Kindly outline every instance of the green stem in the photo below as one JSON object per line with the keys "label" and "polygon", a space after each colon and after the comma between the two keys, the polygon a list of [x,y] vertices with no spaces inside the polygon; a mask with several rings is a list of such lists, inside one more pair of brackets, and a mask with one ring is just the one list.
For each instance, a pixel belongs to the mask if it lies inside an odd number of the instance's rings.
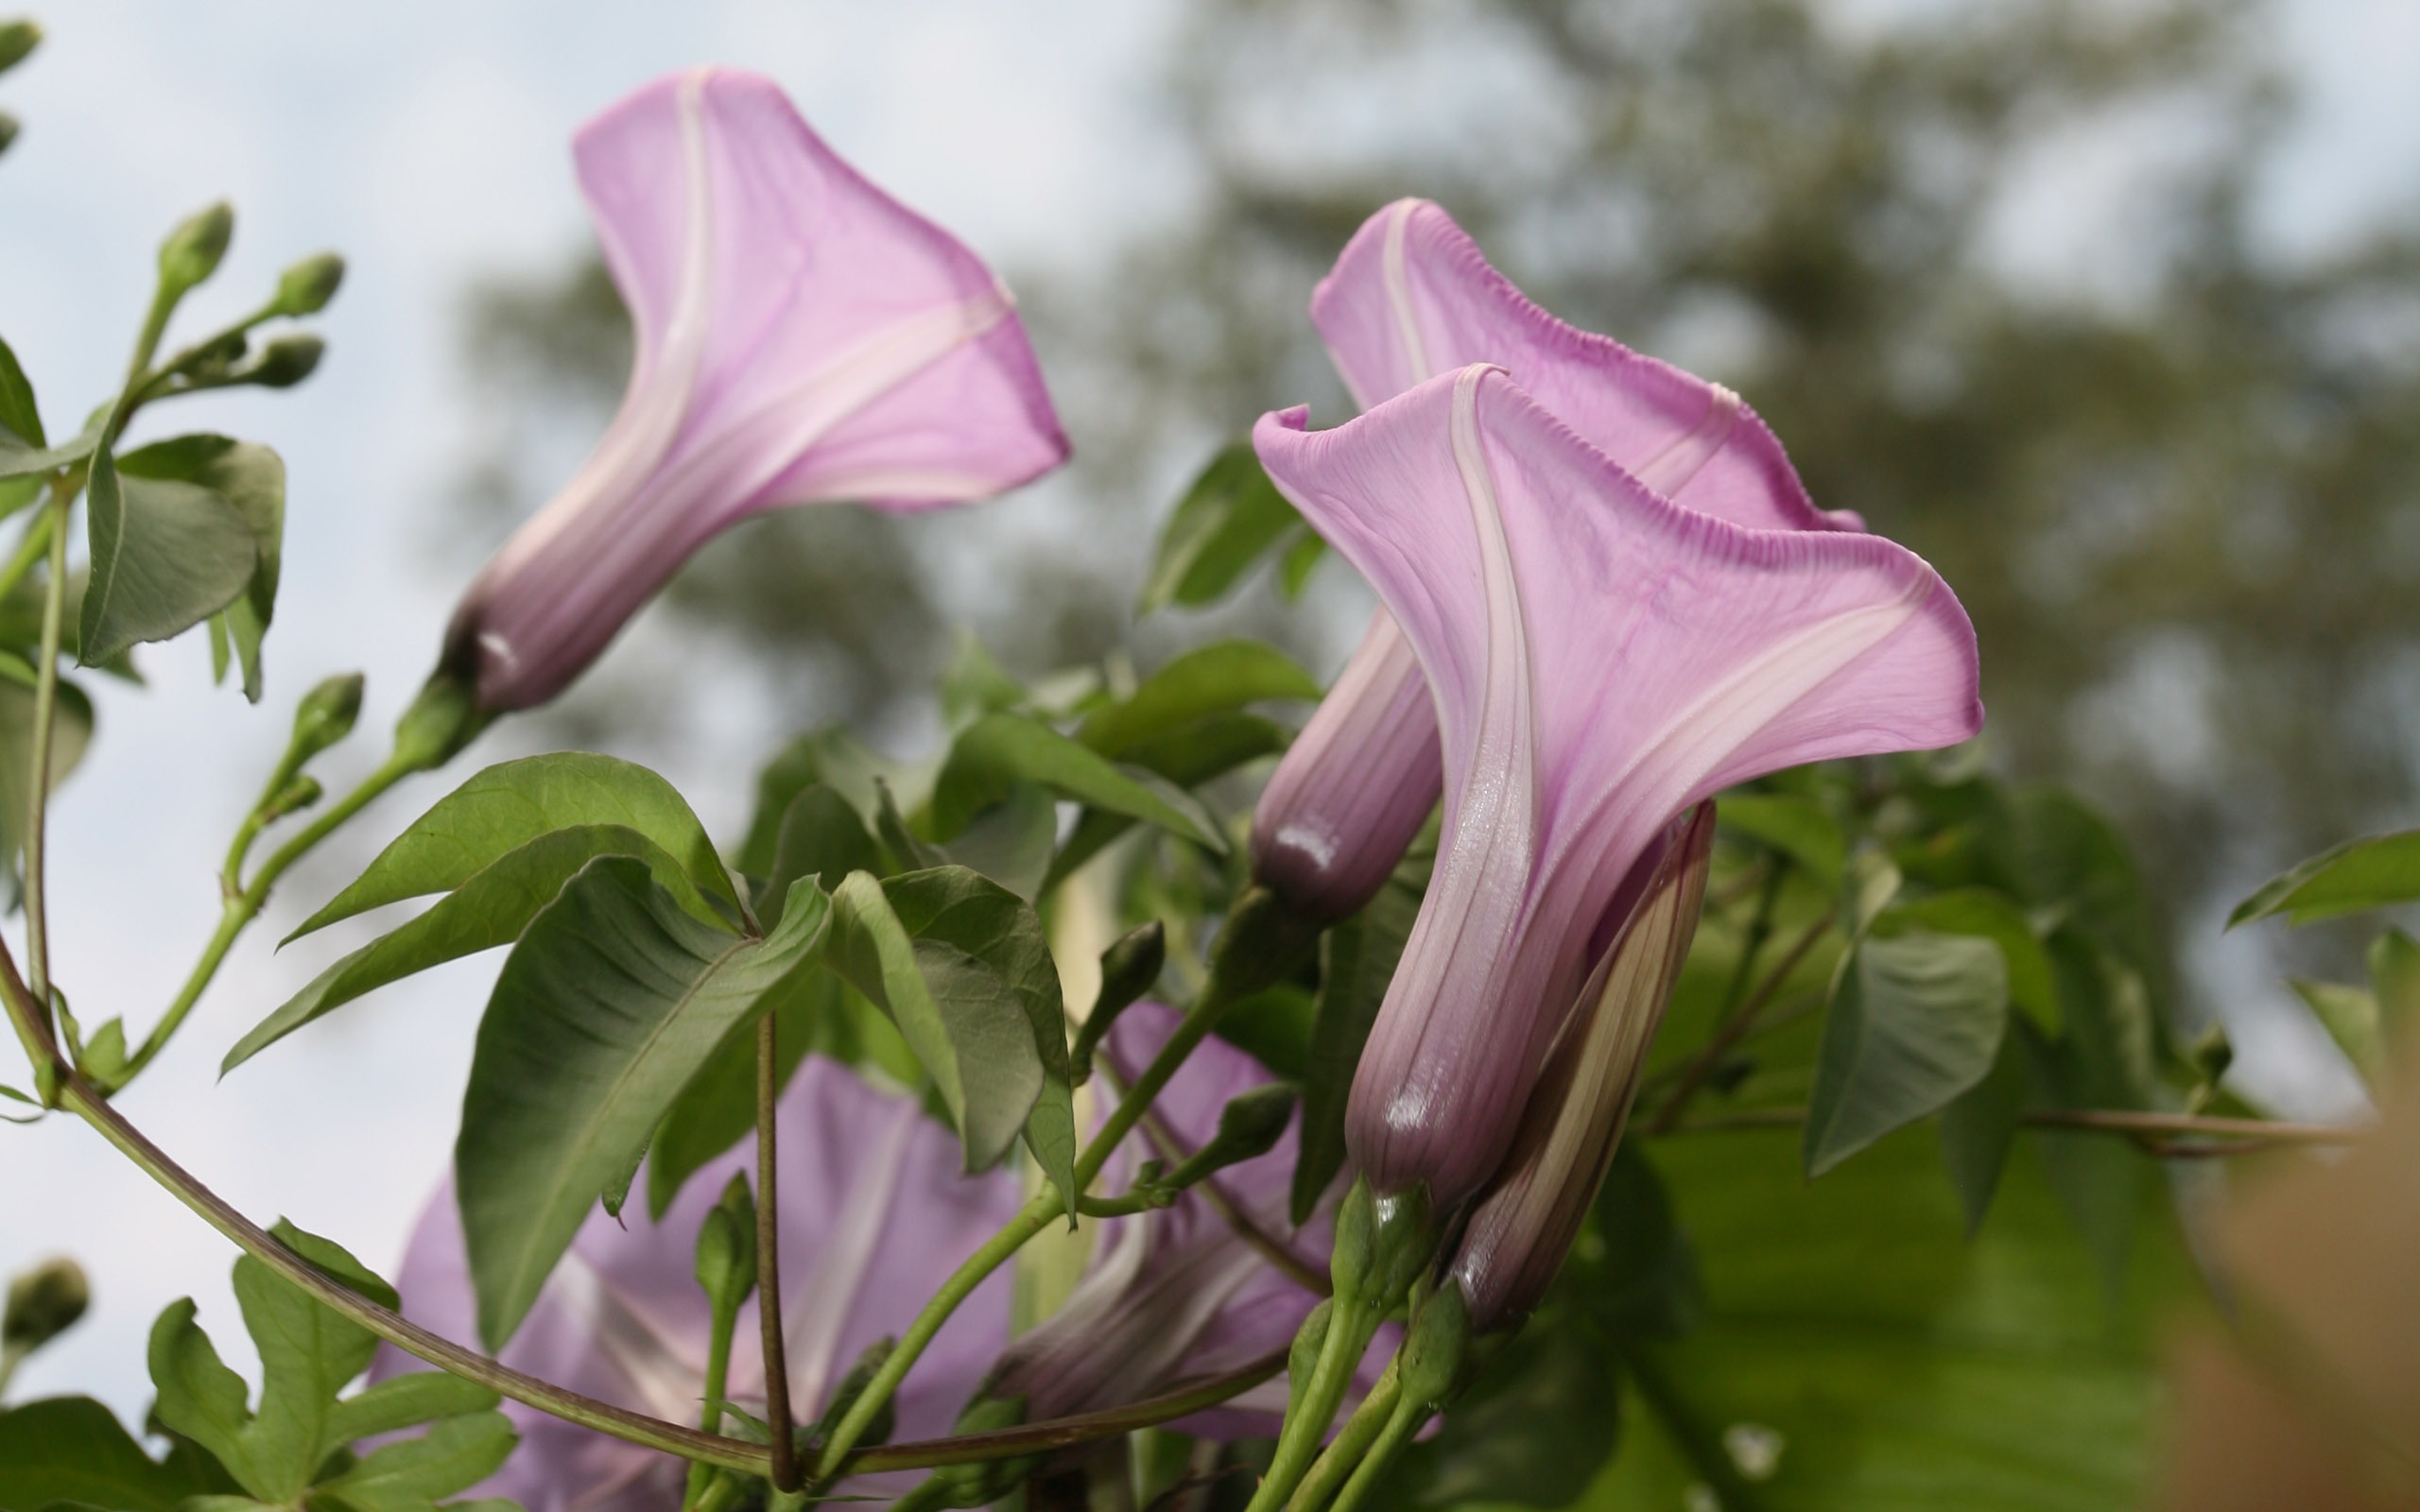
{"label": "green stem", "polygon": [[1426,1404],[1406,1397],[1398,1401],[1378,1436],[1359,1461],[1330,1512],[1351,1512],[1361,1504],[1387,1471],[1403,1446],[1433,1414]]}
{"label": "green stem", "polygon": [[779,1202],[776,1165],[776,1118],[779,1085],[777,1016],[769,1012],[760,1018],[757,1037],[756,1123],[757,1165],[756,1221],[758,1292],[760,1307],[762,1356],[773,1486],[777,1491],[795,1492],[801,1486],[794,1437],[782,1315],[778,1241]]}
{"label": "green stem", "polygon": [[137,395],[149,376],[151,364],[169,320],[185,290],[173,290],[164,284],[155,288],[154,296],[138,336],[124,386],[121,403]]}
{"label": "green stem", "polygon": [[5,1401],[6,1393],[16,1370],[23,1361],[30,1355],[30,1349],[24,1345],[12,1344],[0,1348],[0,1401]]}
{"label": "green stem", "polygon": [[1712,1076],[1734,1047],[1748,1034],[1765,1006],[1772,1000],[1803,959],[1832,927],[1836,914],[1828,910],[1809,923],[1752,993],[1732,1011],[1701,1051],[1684,1066],[1674,1089],[1639,1131],[1651,1137],[1674,1130],[1691,1099]]}
{"label": "green stem", "polygon": [[[711,1320],[708,1357],[703,1386],[704,1403],[700,1430],[709,1434],[718,1433],[728,1383],[728,1370],[741,1298],[718,1298]],[[696,1509],[714,1471],[705,1464],[692,1463],[682,1505]]]}
{"label": "green stem", "polygon": [[51,510],[44,508],[37,511],[27,525],[13,554],[5,566],[0,566],[0,597],[4,597],[21,582],[36,561],[43,559],[48,550],[52,518]]}
{"label": "green stem", "polygon": [[1272,1462],[1249,1505],[1248,1512],[1274,1512],[1286,1506],[1312,1467],[1378,1321],[1357,1298],[1339,1291],[1310,1379],[1289,1404]]}
{"label": "green stem", "polygon": [[149,1142],[81,1076],[71,1074],[63,1084],[63,1103],[156,1181],[218,1231],[310,1297],[379,1336],[433,1366],[555,1417],[638,1445],[706,1464],[763,1475],[770,1469],[767,1448],[678,1425],[591,1399],[516,1370],[460,1347],[359,1296],[311,1266],[226,1203]]}
{"label": "green stem", "polygon": [[417,764],[395,754],[268,857],[247,887],[225,900],[218,926],[169,1008],[128,1062],[121,1085],[141,1073],[161,1052],[205,991],[233,944],[264,905],[275,882],[293,865],[389,788],[418,768]]}
{"label": "green stem", "polygon": [[47,567],[36,678],[24,847],[26,876],[25,904],[28,979],[35,1009],[46,1021],[51,999],[45,875],[46,807],[52,773],[53,733],[66,579],[66,517],[72,496],[56,481],[45,508],[50,520]]}
{"label": "green stem", "polygon": [[1353,1471],[1387,1426],[1401,1393],[1398,1362],[1391,1361],[1384,1374],[1335,1438],[1321,1454],[1288,1503],[1288,1512],[1316,1512],[1341,1491]]}
{"label": "green stem", "polygon": [[829,1483],[890,1399],[907,1373],[958,1307],[988,1277],[1063,1211],[1063,1202],[1055,1192],[1046,1190],[1035,1196],[1006,1225],[963,1263],[925,1306],[838,1425],[821,1452],[815,1472],[818,1483]]}

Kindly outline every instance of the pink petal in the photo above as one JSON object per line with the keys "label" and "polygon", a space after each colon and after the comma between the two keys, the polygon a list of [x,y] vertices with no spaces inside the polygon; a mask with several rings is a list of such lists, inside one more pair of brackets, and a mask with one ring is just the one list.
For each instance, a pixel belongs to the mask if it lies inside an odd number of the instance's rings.
{"label": "pink petal", "polygon": [[1573,1002],[1607,903],[1651,838],[1683,808],[1733,782],[1805,761],[1955,744],[1981,724],[1972,628],[1952,594],[1923,560],[1888,541],[1854,533],[1751,531],[1659,498],[1524,393],[1500,369],[1476,366],[1428,383],[1329,433],[1305,434],[1300,410],[1263,418],[1253,439],[1272,480],[1373,583],[1412,644],[1435,697],[1444,753],[1446,821],[1436,877],[1357,1079],[1350,1122],[1355,1158],[1382,1192],[1426,1179],[1445,1205],[1480,1189],[1501,1160],[1546,1048]]}

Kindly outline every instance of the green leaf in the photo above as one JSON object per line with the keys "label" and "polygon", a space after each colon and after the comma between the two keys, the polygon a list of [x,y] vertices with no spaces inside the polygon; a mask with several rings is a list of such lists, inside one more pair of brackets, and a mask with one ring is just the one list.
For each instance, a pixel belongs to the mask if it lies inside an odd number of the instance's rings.
{"label": "green leaf", "polygon": [[632,857],[608,856],[590,862],[530,923],[504,966],[478,1031],[455,1162],[482,1339],[499,1349],[518,1326],[595,1200],[630,1173],[662,1116],[730,1031],[766,1006],[774,992],[815,963],[828,914],[812,884],[794,885],[777,931],[762,939],[741,937],[698,920]]}
{"label": "green leaf", "polygon": [[195,1323],[196,1304],[188,1297],[171,1303],[154,1323],[148,1345],[148,1369],[158,1396],[154,1411],[162,1422],[207,1451],[249,1491],[265,1499],[277,1496],[276,1487],[252,1462],[247,1438],[251,1420],[244,1380],[225,1365],[203,1331]]}
{"label": "green leaf", "polygon": [[1344,1126],[1346,1102],[1363,1048],[1395,971],[1422,899],[1417,891],[1390,880],[1358,914],[1327,932],[1321,944],[1321,974],[1311,1044],[1304,1082],[1298,1159],[1292,1180],[1290,1209],[1294,1224],[1305,1224],[1346,1160]]}
{"label": "green leaf", "polygon": [[1324,692],[1317,680],[1283,653],[1259,642],[1236,640],[1211,644],[1178,656],[1143,681],[1131,696],[1093,712],[1080,723],[1076,738],[1107,757],[1122,758],[1146,740],[1172,732],[1209,715],[1269,700],[1317,701]]}
{"label": "green leaf", "polygon": [[2377,1003],[2382,1027],[2391,1047],[2409,1043],[2409,1037],[2420,1028],[2420,946],[2399,929],[2388,929],[2374,940],[2367,953],[2367,966],[2372,992]]}
{"label": "green leaf", "polygon": [[[1290,743],[1291,732],[1270,719],[1255,714],[1227,712],[1209,714],[1169,730],[1142,739],[1124,752],[1121,760],[1185,788],[1196,787],[1257,758],[1283,752]],[[1088,808],[1053,861],[1044,890],[1071,873],[1131,828],[1133,821],[1121,815]]]}
{"label": "green leaf", "polygon": [[873,814],[877,806],[876,782],[900,776],[895,765],[863,746],[849,730],[837,727],[797,738],[782,749],[758,775],[758,800],[748,835],[735,859],[740,869],[752,876],[765,876],[773,867],[778,832],[792,800],[808,786],[821,782],[835,789],[862,816]]}
{"label": "green leaf", "polygon": [[779,818],[758,910],[769,927],[777,920],[779,902],[793,882],[813,876],[828,893],[852,870],[885,870],[880,848],[868,832],[859,810],[832,786],[817,782],[799,790]]}
{"label": "green leaf", "polygon": [[633,764],[589,752],[561,752],[501,763],[475,775],[421,816],[379,854],[363,874],[286,937],[288,942],[331,923],[388,903],[458,888],[508,853],[555,830],[584,825],[616,826],[636,832],[676,858],[700,892],[737,907],[736,894],[704,830],[679,793],[660,776]]}
{"label": "green leaf", "polygon": [[992,714],[977,721],[958,736],[935,782],[932,805],[933,832],[944,844],[978,813],[1006,798],[1018,782],[1037,782],[1063,798],[1149,822],[1218,851],[1227,850],[1216,820],[1187,793],[1150,774],[1118,766],[1093,749],[1033,720],[1011,714]]}
{"label": "green leaf", "polygon": [[12,350],[4,339],[0,339],[0,430],[7,433],[0,445],[39,448],[44,444],[45,435],[33,387]]}
{"label": "green leaf", "polygon": [[2229,918],[2228,928],[2282,913],[2293,926],[2353,912],[2420,901],[2420,829],[2348,841],[2304,862],[2268,883],[2239,905]]}
{"label": "green leaf", "polygon": [[2386,1049],[2378,1000],[2368,988],[2290,977],[2288,983],[2314,1015],[2338,1048],[2363,1076],[2375,1080],[2386,1066]]}
{"label": "green leaf", "polygon": [[975,816],[944,848],[949,862],[965,867],[995,882],[1029,902],[1035,899],[1051,871],[1058,833],[1058,809],[1050,792],[1037,783],[1020,782],[1011,787],[1007,797]]}
{"label": "green leaf", "polygon": [[207,1487],[171,1467],[154,1462],[105,1406],[88,1398],[60,1398],[36,1401],[0,1412],[0,1512],[40,1512],[60,1503],[81,1503],[118,1512],[174,1512],[181,1502]]}
{"label": "green leaf", "polygon": [[2047,1035],[2056,1036],[2061,1025],[2056,979],[2048,955],[2022,907],[2007,895],[1985,888],[1963,888],[1921,899],[1896,901],[1873,925],[1876,935],[1894,936],[1914,928],[1945,935],[1972,936],[1991,939],[2000,947],[2008,971],[2010,999]]}
{"label": "green leaf", "polygon": [[337,1443],[350,1443],[392,1433],[438,1419],[493,1409],[499,1400],[493,1392],[472,1382],[434,1369],[411,1371],[372,1385],[338,1403],[330,1420],[331,1438]]}
{"label": "green leaf", "polygon": [[963,868],[944,868],[878,882],[863,871],[849,876],[834,893],[831,966],[889,1016],[928,1073],[958,1130],[970,1172],[996,1163],[1021,1130],[1046,1173],[1066,1193],[1072,1212],[1075,1137],[1063,1014],[1056,971],[1036,918],[1020,898]]}
{"label": "green leaf", "polygon": [[[244,1454],[255,1480],[229,1461],[229,1468],[253,1493],[282,1503],[297,1500],[327,1455],[345,1441],[337,1432],[337,1398],[342,1387],[367,1368],[378,1344],[375,1336],[297,1288],[255,1258],[244,1254],[235,1263],[233,1287],[247,1328],[262,1358],[264,1385],[258,1411],[243,1433]],[[334,1280],[389,1308],[396,1305],[395,1294],[337,1246],[281,1223],[272,1231],[280,1242]]]}
{"label": "green leaf", "polygon": [[1265,553],[1303,526],[1300,516],[1269,479],[1248,441],[1237,441],[1221,450],[1189,487],[1162,533],[1137,610],[1145,615],[1171,603],[1196,607],[1211,603],[1224,595]]}
{"label": "green leaf", "polygon": [[2014,1025],[2003,1039],[1987,1075],[1944,1107],[1940,1129],[1943,1157],[1952,1186],[1962,1204],[1970,1236],[1981,1227],[2014,1144],[2028,1088],[2028,1074],[2021,1029]]}
{"label": "green leaf", "polygon": [[[2059,979],[2065,1035],[2047,1049],[2027,1040],[2031,1094],[2036,1101],[2076,1109],[2149,1108],[2157,1090],[2152,1010],[2141,977],[2116,950],[2076,924],[2054,930],[2046,943]],[[2035,1136],[2052,1189],[2100,1263],[2114,1297],[2130,1262],[2151,1168],[2127,1143],[2092,1133],[2045,1130]]]}
{"label": "green leaf", "polygon": [[89,576],[80,612],[79,659],[87,666],[112,660],[138,643],[168,640],[224,610],[249,589],[260,563],[252,527],[240,508],[216,490],[190,482],[129,474],[122,476],[107,446],[93,454],[87,488]]}
{"label": "green leaf", "polygon": [[709,924],[719,920],[678,861],[639,832],[617,825],[580,825],[545,833],[498,857],[418,918],[337,960],[243,1037],[222,1060],[222,1075],[293,1032],[376,988],[441,963],[511,943],[573,876],[596,856],[618,855],[638,858],[691,916]]}
{"label": "green leaf", "polygon": [[957,633],[951,658],[942,673],[939,688],[945,724],[954,730],[985,714],[1023,707],[1030,700],[1028,689],[1011,676],[971,631],[961,627]]}
{"label": "green leaf", "polygon": [[[2195,1288],[2171,1224],[2162,1221],[2129,1270],[2122,1312],[2103,1306],[2092,1261],[2068,1235],[2031,1160],[2013,1162],[1988,1224],[1968,1243],[1962,1206],[1939,1177],[1931,1137],[1917,1129],[1891,1138],[1822,1182],[1805,1183],[1786,1132],[1659,1142],[1652,1151],[1702,1266],[1706,1311],[1701,1324],[1677,1340],[1630,1342],[1624,1352],[1652,1384],[1623,1429],[1616,1463],[1578,1505],[1602,1512],[1681,1504],[1682,1488],[1654,1479],[1679,1440],[1692,1440],[1771,1512],[2092,1512],[2141,1504],[2164,1398],[2157,1360],[2170,1304]],[[1708,1479],[1698,1459],[1682,1483]]]}
{"label": "green leaf", "polygon": [[1306,526],[1298,538],[1283,553],[1279,572],[1281,594],[1288,603],[1298,599],[1307,585],[1314,571],[1325,556],[1327,549],[1325,541]]}
{"label": "green leaf", "polygon": [[1937,1110],[1988,1074],[2005,1031],[2009,995],[2007,968],[1996,943],[1983,938],[1911,932],[1890,938],[1866,938],[1845,964],[1827,1016],[1805,1131],[1805,1161],[1809,1177],[1822,1175],[1891,1130]]}
{"label": "green leaf", "polygon": [[285,475],[283,461],[272,449],[215,435],[196,434],[155,443],[114,458],[120,475],[186,483],[211,490],[230,503],[245,521],[254,544],[255,563],[244,593],[213,621],[214,647],[224,638],[243,668],[246,697],[257,703],[262,696],[261,644],[272,616],[279,581],[285,497]]}
{"label": "green leaf", "polygon": [[501,1468],[518,1441],[510,1421],[500,1413],[485,1412],[442,1419],[424,1435],[382,1446],[347,1470],[320,1486],[316,1494],[354,1512],[431,1512],[438,1501],[473,1486]]}
{"label": "green leaf", "polygon": [[1743,792],[1723,794],[1718,804],[1718,821],[1721,828],[1772,848],[1804,869],[1819,885],[1838,887],[1847,864],[1847,842],[1838,822],[1814,801],[1797,795]]}

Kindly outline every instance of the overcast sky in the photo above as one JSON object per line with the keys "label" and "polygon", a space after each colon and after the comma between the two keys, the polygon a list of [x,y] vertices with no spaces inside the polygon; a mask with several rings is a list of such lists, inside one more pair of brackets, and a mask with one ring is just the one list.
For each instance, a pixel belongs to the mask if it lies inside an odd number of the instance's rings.
{"label": "overcast sky", "polygon": [[[198,322],[250,308],[294,256],[332,246],[351,263],[321,373],[298,392],[195,401],[158,421],[174,429],[218,428],[275,444],[290,468],[285,576],[263,706],[209,684],[199,641],[148,650],[149,690],[99,686],[100,737],[56,807],[52,899],[61,980],[87,1023],[123,1011],[138,1034],[164,1005],[215,920],[214,868],[240,806],[276,753],[294,696],[328,672],[366,669],[372,689],[359,745],[323,765],[340,778],[382,754],[385,727],[426,671],[456,583],[441,580],[430,536],[458,476],[458,299],[476,274],[558,266],[587,238],[565,148],[579,122],[650,76],[700,61],[744,64],[777,76],[833,145],[873,177],[1008,266],[1065,266],[1183,209],[1192,184],[1182,147],[1150,93],[1183,15],[1175,0],[1029,0],[1013,8],[959,0],[631,5],[441,0],[386,8],[269,0],[67,0],[43,10],[50,40],[0,91],[25,130],[0,163],[0,328],[36,381],[53,430],[72,427],[113,381],[149,284],[159,232],[197,205],[225,195],[239,210],[233,252],[195,305]],[[466,962],[392,989],[216,1085],[212,1069],[227,1043],[363,934],[335,929],[274,956],[269,944],[343,878],[304,868],[235,954],[176,1049],[126,1100],[129,1113],[221,1193],[262,1221],[283,1213],[387,1268],[448,1154],[475,1020],[495,960]],[[21,1374],[13,1397],[89,1390],[136,1419],[149,1400],[142,1341],[160,1307],[189,1291],[230,1358],[249,1356],[224,1281],[233,1253],[76,1123],[56,1119],[34,1129],[0,1128],[0,1277],[54,1249],[75,1252],[94,1275],[97,1304],[88,1324]],[[2404,0],[2305,0],[2286,12],[2279,45],[2309,82],[2314,106],[2272,170],[2264,215],[2281,247],[2323,249],[2384,206],[2420,205],[2420,9]],[[717,833],[733,833],[759,750],[679,777]],[[2090,276],[2090,221],[2059,221],[2009,249],[2053,278]],[[382,838],[448,785],[429,781],[390,799],[364,823]]]}

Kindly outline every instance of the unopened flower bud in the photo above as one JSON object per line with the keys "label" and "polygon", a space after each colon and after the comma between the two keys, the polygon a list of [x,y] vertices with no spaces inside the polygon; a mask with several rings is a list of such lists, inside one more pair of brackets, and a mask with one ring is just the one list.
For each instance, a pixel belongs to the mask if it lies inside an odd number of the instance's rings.
{"label": "unopened flower bud", "polygon": [[1219,1169],[1262,1156],[1275,1145],[1290,1125],[1298,1098],[1289,1085],[1271,1083],[1238,1095],[1224,1105],[1214,1138],[1183,1161],[1167,1179],[1168,1184],[1180,1188],[1193,1185]]}
{"label": "unopened flower bud", "polygon": [[232,239],[233,217],[231,206],[223,199],[197,213],[174,229],[160,248],[158,263],[161,284],[173,295],[180,295],[207,280],[216,271]]}
{"label": "unopened flower bud", "polygon": [[307,775],[299,775],[287,782],[262,807],[261,817],[264,825],[316,805],[324,796],[324,788],[318,780]]}
{"label": "unopened flower bud", "polygon": [[21,1356],[39,1349],[80,1320],[90,1305],[90,1288],[83,1269],[72,1260],[59,1257],[13,1279],[8,1289],[5,1314],[0,1316],[0,1349]]}
{"label": "unopened flower bud", "polygon": [[1415,1312],[1398,1357],[1399,1380],[1404,1400],[1429,1408],[1441,1407],[1460,1389],[1471,1332],[1468,1308],[1460,1285],[1448,1281],[1426,1298]]}
{"label": "unopened flower bud", "polygon": [[[977,1461],[938,1468],[928,1481],[898,1504],[903,1508],[972,1508],[987,1506],[1014,1493],[1040,1463],[1034,1456]],[[1026,1400],[1021,1396],[1000,1397],[981,1395],[969,1404],[954,1425],[953,1437],[962,1437],[1022,1427],[1027,1418]]]}
{"label": "unopened flower bud", "polygon": [[752,1193],[744,1175],[735,1175],[716,1206],[707,1212],[700,1226],[696,1253],[696,1276],[717,1316],[735,1312],[757,1280],[756,1213]]}
{"label": "unopened flower bud", "polygon": [[299,703],[290,740],[291,758],[298,765],[344,739],[354,728],[359,713],[365,679],[360,673],[352,673],[328,678],[315,686]]}
{"label": "unopened flower bud", "polygon": [[1710,802],[1677,820],[1629,913],[1582,992],[1577,1009],[1529,1104],[1503,1170],[1472,1216],[1449,1270],[1469,1300],[1471,1322],[1482,1334],[1512,1327],[1534,1307],[1561,1268],[1612,1162],[1649,1047],[1690,945],[1700,912],[1714,828]]}
{"label": "unopened flower bud", "polygon": [[19,122],[14,116],[4,112],[0,112],[0,153],[5,153],[16,138],[20,129]]}
{"label": "unopened flower bud", "polygon": [[320,252],[298,262],[282,272],[272,304],[275,313],[288,317],[309,316],[324,308],[337,291],[345,272],[344,258],[334,252]]}
{"label": "unopened flower bud", "polygon": [[17,19],[0,24],[0,72],[5,72],[21,62],[35,50],[43,39],[43,33],[39,24],[30,19]]}
{"label": "unopened flower bud", "polygon": [[1155,919],[1135,928],[1112,944],[1100,958],[1101,984],[1094,1005],[1079,1030],[1070,1058],[1077,1082],[1088,1080],[1098,1048],[1122,1011],[1147,995],[1156,984],[1166,961],[1166,936],[1163,922]]}
{"label": "unopened flower bud", "polygon": [[240,375],[246,382],[268,388],[285,388],[302,382],[316,369],[324,354],[325,341],[316,335],[302,333],[282,336],[268,343],[251,365]]}

